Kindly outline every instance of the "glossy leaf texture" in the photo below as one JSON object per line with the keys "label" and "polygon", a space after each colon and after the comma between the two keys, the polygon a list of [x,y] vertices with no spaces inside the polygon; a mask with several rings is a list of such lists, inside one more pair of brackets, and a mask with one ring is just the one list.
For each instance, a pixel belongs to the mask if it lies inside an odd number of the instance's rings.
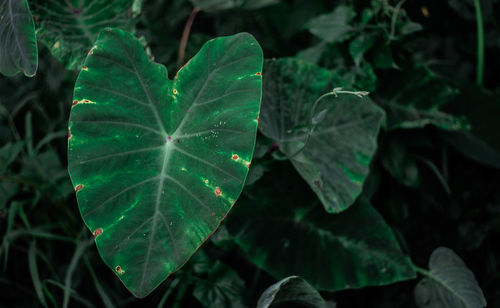
{"label": "glossy leaf texture", "polygon": [[35,75],[38,67],[38,51],[33,18],[26,0],[0,0],[0,73],[9,76],[13,76],[22,71],[26,76],[31,77]]}
{"label": "glossy leaf texture", "polygon": [[[279,144],[280,150],[290,157],[292,163],[320,199],[327,211],[331,213],[341,212],[349,207],[359,195],[369,170],[370,161],[377,147],[377,136],[385,118],[382,110],[367,98],[361,99],[352,95],[331,96],[324,99],[316,110],[316,115],[322,118],[316,126],[305,149],[298,155],[293,155],[306,143],[311,110],[316,99],[336,87],[343,86],[345,82],[334,73],[309,63],[291,58],[284,58],[277,60],[266,60],[264,76],[264,94],[259,129],[265,136],[274,140]],[[326,113],[321,112],[326,109]]]}
{"label": "glossy leaf texture", "polygon": [[378,91],[382,98],[380,104],[385,110],[387,114],[387,126],[388,130],[401,128],[405,129],[418,128],[431,124],[441,129],[453,131],[458,130],[465,130],[469,129],[469,124],[465,118],[452,116],[439,110],[456,97],[459,93],[445,82],[439,78],[428,67],[421,65],[415,65],[415,67],[397,71],[393,71],[388,80]]}
{"label": "glossy leaf texture", "polygon": [[99,33],[106,27],[117,27],[131,32],[137,20],[136,16],[139,14],[142,0],[103,0],[99,1],[85,0],[75,0],[69,1],[57,0],[45,1],[37,0],[31,2],[36,23],[37,37],[66,68],[74,70],[80,69],[88,52],[93,45]]}
{"label": "glossy leaf texture", "polygon": [[265,177],[254,187],[245,189],[245,197],[239,198],[238,205],[230,214],[225,223],[227,229],[252,262],[269,273],[277,279],[282,279],[292,275],[299,275],[315,288],[319,290],[335,291],[345,289],[387,284],[416,277],[408,257],[402,253],[394,235],[379,213],[375,211],[366,199],[362,198],[352,207],[340,214],[328,214],[322,209],[314,195],[297,176],[290,173],[274,170],[276,178],[287,179],[286,186],[283,181],[277,180],[272,181]]}
{"label": "glossy leaf texture", "polygon": [[319,308],[335,307],[335,304],[329,305],[327,303],[321,296],[317,290],[316,290],[304,280],[300,277],[296,276],[291,276],[281,280],[267,288],[262,294],[257,303],[257,308],[266,308],[275,306],[279,304],[282,305],[294,303],[299,303],[306,307]]}
{"label": "glossy leaf texture", "polygon": [[96,237],[96,244],[102,257],[134,295],[141,297],[146,296],[170,274],[180,268],[199,247],[216,229],[235,202],[242,190],[254,149],[261,95],[261,75],[263,56],[259,45],[252,35],[244,33],[228,37],[221,37],[207,42],[190,62],[180,69],[173,81],[169,80],[165,66],[149,61],[141,43],[129,33],[118,29],[107,29],[101,33],[76,82],[72,109],[70,114],[68,151],[70,176],[76,191],[81,214],[86,224]]}
{"label": "glossy leaf texture", "polygon": [[430,271],[425,275],[429,278],[425,278],[419,282],[415,289],[415,298],[416,302],[419,307],[445,308],[479,308],[486,307],[487,304],[482,291],[477,282],[474,275],[459,256],[454,253],[451,249],[444,247],[439,247],[433,251],[429,260],[429,267]]}

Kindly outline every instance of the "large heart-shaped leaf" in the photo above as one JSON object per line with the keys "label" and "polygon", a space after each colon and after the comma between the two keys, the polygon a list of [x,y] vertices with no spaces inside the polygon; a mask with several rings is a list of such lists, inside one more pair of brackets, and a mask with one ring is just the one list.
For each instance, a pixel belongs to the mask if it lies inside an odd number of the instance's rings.
{"label": "large heart-shaped leaf", "polygon": [[289,172],[280,173],[279,169],[273,169],[274,177],[280,179],[287,178],[286,185],[283,181],[265,177],[252,188],[245,189],[245,197],[240,198],[238,206],[231,212],[225,224],[228,230],[235,238],[236,243],[242,248],[253,263],[264,269],[277,279],[282,279],[290,275],[299,275],[314,287],[320,290],[336,291],[344,289],[387,284],[416,277],[409,258],[402,253],[394,235],[379,213],[375,211],[366,199],[362,198],[349,209],[339,214],[329,214],[324,211],[311,191],[303,187],[304,183],[296,176]]}
{"label": "large heart-shaped leaf", "polygon": [[429,271],[424,274],[428,277],[420,281],[415,290],[415,299],[419,307],[448,308],[479,308],[486,307],[487,304],[482,291],[477,282],[474,275],[461,259],[451,249],[444,247],[439,247],[433,251],[429,260]]}
{"label": "large heart-shaped leaf", "polygon": [[68,1],[58,0],[44,1],[38,0],[32,2],[33,10],[33,15],[35,16],[37,31],[37,38],[45,45],[46,45],[53,55],[60,60],[65,67],[69,69],[80,69],[86,56],[96,39],[101,30],[107,27],[115,27],[131,31],[137,20],[135,16],[139,14],[142,0],[102,0],[98,1],[86,0],[76,0]]}
{"label": "large heart-shaped leaf", "polygon": [[248,34],[217,38],[206,43],[195,57],[179,71],[174,80],[169,80],[165,66],[149,61],[140,42],[127,32],[116,29],[108,29],[101,34],[87,59],[76,83],[69,125],[69,169],[83,219],[95,236],[98,249],[106,264],[111,267],[133,294],[140,297],[147,295],[171,273],[180,268],[218,226],[241,193],[254,148],[261,94],[262,51],[253,37]]}
{"label": "large heart-shaped leaf", "polygon": [[361,192],[363,183],[369,171],[369,164],[377,146],[377,136],[384,119],[384,112],[367,98],[361,99],[352,95],[345,95],[338,97],[326,97],[317,110],[318,114],[325,117],[316,125],[305,150],[298,155],[293,156],[306,142],[310,118],[311,110],[316,99],[336,87],[344,85],[344,81],[334,73],[327,70],[300,60],[290,58],[265,61],[264,94],[259,129],[263,134],[279,143],[280,150],[289,155],[294,166],[318,196],[328,212],[341,212],[352,204]]}
{"label": "large heart-shaped leaf", "polygon": [[38,64],[38,52],[33,19],[26,0],[0,0],[0,73],[9,76],[15,75],[21,71],[28,77],[34,76],[36,72]]}

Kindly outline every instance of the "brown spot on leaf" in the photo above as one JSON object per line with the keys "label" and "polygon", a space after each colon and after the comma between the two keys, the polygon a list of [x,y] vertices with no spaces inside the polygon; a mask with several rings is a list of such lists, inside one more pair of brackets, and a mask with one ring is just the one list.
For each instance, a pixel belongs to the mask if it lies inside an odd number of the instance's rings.
{"label": "brown spot on leaf", "polygon": [[94,230],[93,234],[94,238],[95,238],[100,235],[102,234],[103,230],[102,228],[97,228],[99,229]]}
{"label": "brown spot on leaf", "polygon": [[251,163],[249,162],[246,163],[247,168],[250,168]]}
{"label": "brown spot on leaf", "polygon": [[207,185],[209,182],[208,179],[204,181]]}
{"label": "brown spot on leaf", "polygon": [[262,76],[262,73],[260,72],[258,72],[254,75],[261,76]]}
{"label": "brown spot on leaf", "polygon": [[90,103],[90,101],[86,99],[85,100],[84,98],[83,103]]}
{"label": "brown spot on leaf", "polygon": [[88,71],[88,67],[86,66],[82,66],[82,70],[87,71]]}
{"label": "brown spot on leaf", "polygon": [[72,102],[72,106],[76,106],[74,105],[78,104],[78,102],[79,101],[75,100]]}
{"label": "brown spot on leaf", "polygon": [[77,194],[82,188],[83,190],[83,184],[78,184],[77,186],[76,184],[75,191]]}
{"label": "brown spot on leaf", "polygon": [[238,160],[239,158],[240,157],[236,154],[235,153],[232,157],[233,160]]}
{"label": "brown spot on leaf", "polygon": [[70,128],[68,128],[68,141],[72,136],[72,135],[70,131]]}
{"label": "brown spot on leaf", "polygon": [[120,274],[120,275],[125,273],[125,272],[123,269],[122,270],[120,266],[116,266],[116,267],[115,269],[118,274]]}
{"label": "brown spot on leaf", "polygon": [[216,186],[215,191],[216,196],[220,196],[221,194],[222,193],[220,188],[218,186],[217,188]]}
{"label": "brown spot on leaf", "polygon": [[93,50],[91,48],[88,53],[88,55],[92,55],[93,54]]}
{"label": "brown spot on leaf", "polygon": [[178,94],[178,91],[175,89],[173,89],[173,93],[174,95]]}

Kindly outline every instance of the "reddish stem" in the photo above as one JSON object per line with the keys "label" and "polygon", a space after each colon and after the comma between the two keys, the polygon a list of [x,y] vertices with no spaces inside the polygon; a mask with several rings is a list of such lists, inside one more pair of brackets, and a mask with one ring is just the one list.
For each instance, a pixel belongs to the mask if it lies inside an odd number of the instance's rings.
{"label": "reddish stem", "polygon": [[181,69],[179,68],[182,67],[184,61],[185,51],[190,32],[191,28],[192,25],[196,16],[199,11],[199,7],[195,7],[191,13],[185,26],[179,48],[178,54],[177,69]]}

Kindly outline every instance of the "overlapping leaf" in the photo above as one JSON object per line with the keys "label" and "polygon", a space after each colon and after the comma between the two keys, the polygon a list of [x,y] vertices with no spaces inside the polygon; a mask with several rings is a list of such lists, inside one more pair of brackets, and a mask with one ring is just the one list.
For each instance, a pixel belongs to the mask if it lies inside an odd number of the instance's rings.
{"label": "overlapping leaf", "polygon": [[38,0],[32,2],[33,8],[33,14],[36,21],[37,37],[43,44],[47,46],[54,56],[59,59],[66,68],[71,69],[80,69],[86,56],[96,39],[101,30],[107,27],[117,27],[131,32],[136,21],[136,16],[140,10],[142,0],[106,0],[102,1],[82,0],[76,0],[68,1],[58,0],[44,1]]}
{"label": "overlapping leaf", "polygon": [[98,249],[104,260],[136,296],[145,296],[185,262],[217,227],[238,198],[243,186],[254,148],[261,93],[262,50],[250,34],[242,34],[210,40],[178,73],[174,80],[169,80],[164,66],[149,61],[140,42],[130,34],[121,30],[108,29],[100,35],[77,80],[69,126],[69,169],[83,219],[95,236]]}
{"label": "overlapping leaf", "polygon": [[28,4],[26,0],[0,0],[0,73],[8,76],[12,76],[22,72],[29,77],[34,76],[37,70],[38,64],[38,52],[33,19]]}
{"label": "overlapping leaf", "polygon": [[274,169],[274,177],[288,181],[272,180],[264,177],[256,188],[248,190],[248,197],[240,198],[238,206],[231,212],[225,224],[230,233],[234,236],[237,244],[244,250],[251,261],[271,274],[278,280],[291,275],[299,275],[317,289],[333,291],[351,288],[387,284],[416,277],[408,258],[402,253],[391,229],[365,199],[340,214],[327,214],[315,201],[314,195],[307,189],[302,188],[304,184],[290,173],[281,173]]}
{"label": "overlapping leaf", "polygon": [[[377,147],[377,136],[384,119],[384,112],[367,98],[361,99],[351,95],[344,95],[339,97],[330,96],[323,101],[317,109],[318,113],[325,111],[324,118],[316,127],[304,151],[290,159],[294,166],[318,196],[328,212],[340,212],[348,208],[359,195],[369,170],[370,161]],[[337,75],[319,67],[296,59],[286,58],[266,61],[264,76],[264,94],[259,129],[263,134],[279,143],[280,151],[293,156],[305,143],[309,125],[311,109],[315,100],[323,94],[336,87],[344,85],[344,81]]]}

